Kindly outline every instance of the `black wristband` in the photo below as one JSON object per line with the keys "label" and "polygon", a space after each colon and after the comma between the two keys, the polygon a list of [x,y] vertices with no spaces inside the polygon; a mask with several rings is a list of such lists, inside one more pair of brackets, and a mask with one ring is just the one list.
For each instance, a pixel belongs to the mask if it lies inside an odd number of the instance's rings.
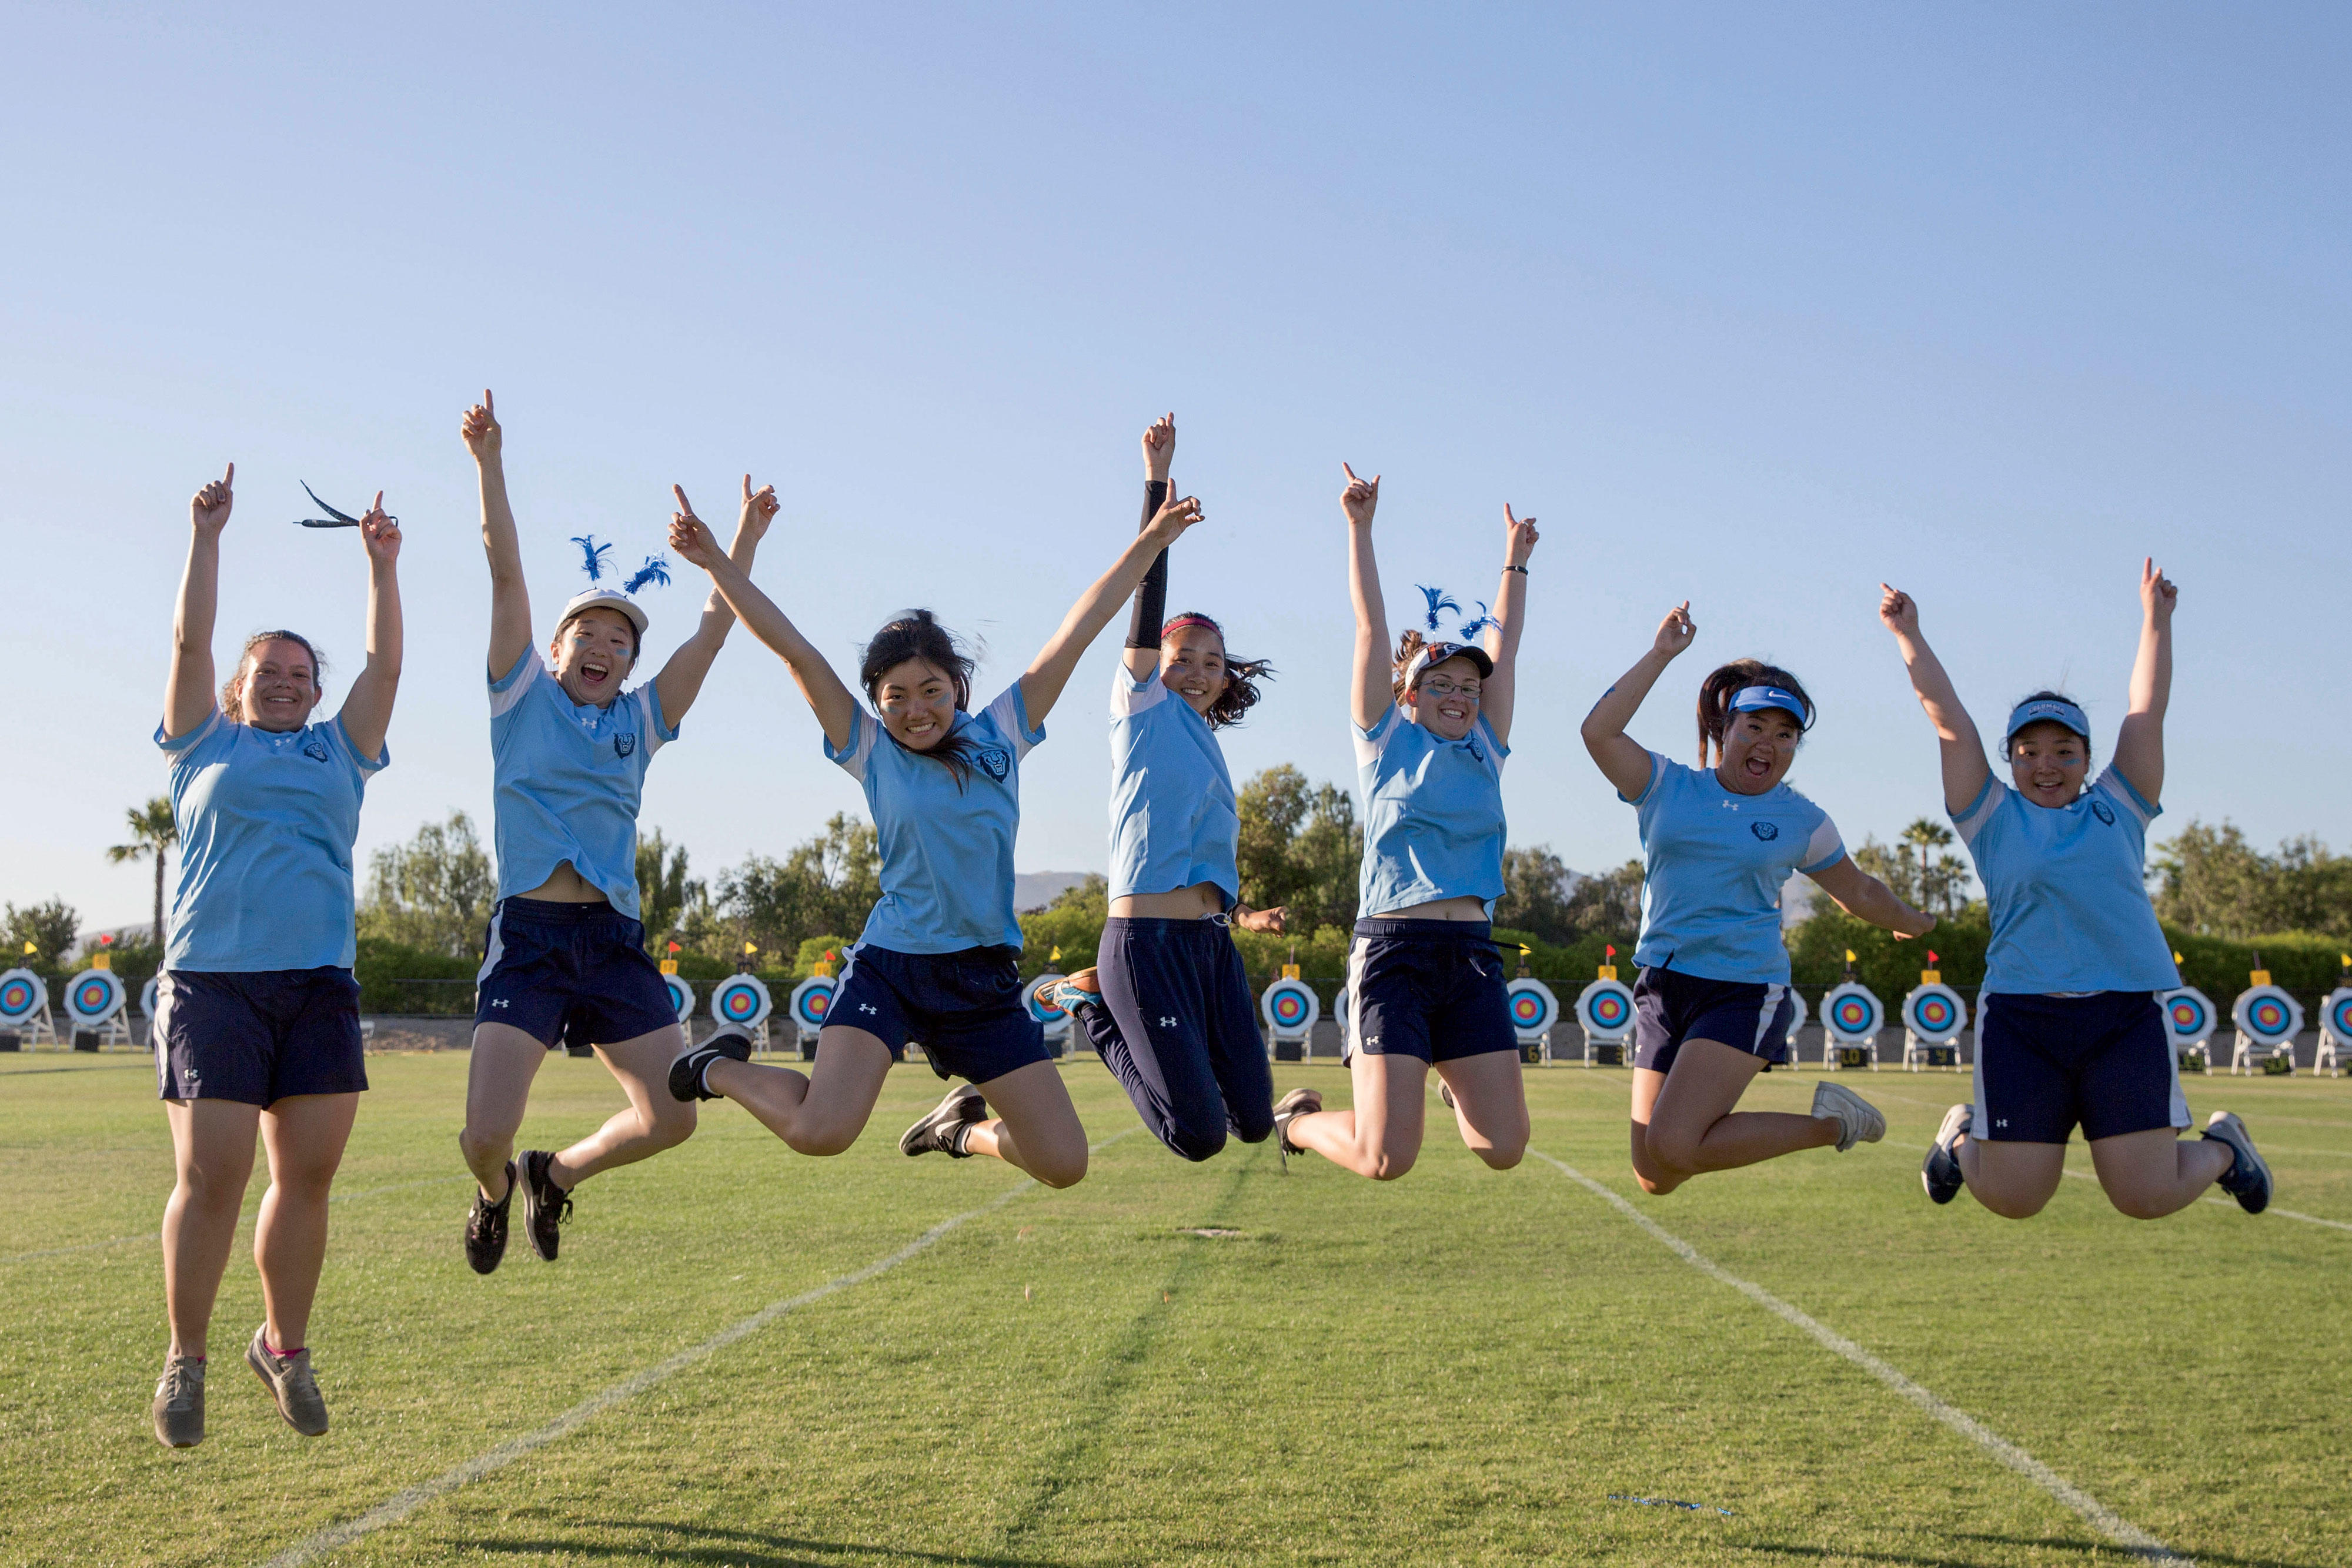
{"label": "black wristband", "polygon": [[[1163,549],[1147,570],[1135,594],[1126,646],[1130,649],[1159,649],[1161,640],[1160,632],[1165,621],[1166,585],[1168,552]],[[1139,532],[1148,528],[1171,492],[1171,480],[1147,480]]]}
{"label": "black wristband", "polygon": [[1502,570],[1507,572],[1517,572],[1524,576],[1528,574],[1528,569],[1523,565],[1507,565]]}

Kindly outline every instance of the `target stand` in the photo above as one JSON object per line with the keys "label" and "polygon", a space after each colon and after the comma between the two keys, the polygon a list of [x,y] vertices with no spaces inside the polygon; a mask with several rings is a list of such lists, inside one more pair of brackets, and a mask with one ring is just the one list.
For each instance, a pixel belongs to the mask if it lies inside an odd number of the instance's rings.
{"label": "target stand", "polygon": [[65,999],[74,1050],[95,1051],[119,1043],[128,1048],[133,1041],[124,1018],[129,998],[126,988],[104,963],[104,955],[100,955],[100,964],[73,977],[67,984]]}
{"label": "target stand", "polygon": [[2179,1071],[2193,1071],[2210,1075],[2211,1061],[2210,1041],[2217,1027],[2218,1012],[2210,999],[2198,988],[2185,986],[2158,995],[2158,1001]]}
{"label": "target stand", "polygon": [[[59,1043],[50,1018],[48,995],[43,977],[28,968],[17,967],[0,972],[0,1030],[29,1051],[45,1041],[52,1045]],[[16,1050],[17,1044],[8,1044],[5,1049]]]}
{"label": "target stand", "polygon": [[1299,977],[1299,966],[1286,963],[1279,977],[1261,994],[1261,1011],[1267,1026],[1269,1061],[1306,1061],[1311,1060],[1312,1032],[1322,1013],[1318,996]]}
{"label": "target stand", "polygon": [[1875,1071],[1878,1067],[1878,1034],[1885,1022],[1884,1005],[1874,994],[1857,981],[1846,980],[1826,993],[1820,1011],[1824,1032],[1823,1070],[1832,1071],[1866,1068]]}
{"label": "target stand", "polygon": [[765,984],[755,975],[747,972],[732,975],[715,986],[709,998],[709,1015],[718,1025],[738,1025],[750,1031],[756,1051],[764,1054],[770,1048],[768,1020],[773,1004]]}
{"label": "target stand", "polygon": [[1596,1066],[1633,1067],[1633,1037],[1635,1015],[1632,988],[1617,978],[1615,964],[1599,966],[1597,977],[1580,991],[1574,1008],[1584,1038],[1582,1065],[1588,1069]]}
{"label": "target stand", "polygon": [[1554,1061],[1552,1032],[1560,1016],[1556,996],[1542,980],[1523,975],[1511,980],[1507,987],[1507,1005],[1524,1064],[1550,1064]]}
{"label": "target stand", "polygon": [[1921,984],[1906,995],[1900,1009],[1905,1027],[1903,1064],[1906,1071],[1916,1071],[1925,1068],[1960,1070],[1958,1038],[1969,1022],[1967,1003],[1956,990],[1941,982],[1939,970],[1923,970]]}
{"label": "target stand", "polygon": [[1067,977],[1062,973],[1048,971],[1033,980],[1024,988],[1024,1003],[1027,1011],[1041,1026],[1049,1053],[1057,1058],[1075,1054],[1074,1020],[1068,1013],[1047,999],[1052,988]]}
{"label": "target stand", "polygon": [[2231,1072],[2259,1071],[2267,1075],[2293,1075],[2293,1047],[2305,1021],[2302,1008],[2287,991],[2271,983],[2268,970],[2254,970],[2249,977],[2253,983],[2234,1000],[2231,1016],[2235,1030]]}
{"label": "target stand", "polygon": [[2316,1075],[2336,1076],[2347,1071],[2347,1057],[2352,1057],[2352,986],[2342,986],[2327,994],[2321,1001],[2320,1036],[2314,1071]]}

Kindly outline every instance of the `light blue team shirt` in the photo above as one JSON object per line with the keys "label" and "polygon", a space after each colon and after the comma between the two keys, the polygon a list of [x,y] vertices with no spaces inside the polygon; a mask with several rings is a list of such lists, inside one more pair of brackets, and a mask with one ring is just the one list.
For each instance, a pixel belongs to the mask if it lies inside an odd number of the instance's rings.
{"label": "light blue team shirt", "polygon": [[1123,663],[1114,668],[1111,701],[1110,897],[1171,893],[1209,882],[1223,891],[1228,907],[1238,899],[1236,798],[1219,740],[1208,721],[1163,683],[1156,668],[1139,682],[1130,676]]}
{"label": "light blue team shirt", "polygon": [[970,775],[961,788],[944,762],[903,747],[865,709],[856,709],[848,745],[837,751],[828,738],[824,752],[861,782],[877,834],[882,894],[863,930],[859,942],[906,954],[938,954],[991,946],[1020,946],[1024,938],[1013,910],[1014,842],[1019,822],[1019,764],[1045,737],[1045,729],[1030,726],[1017,680],[976,716],[959,711],[950,735],[969,739]]}
{"label": "light blue team shirt", "polygon": [[1504,889],[1503,859],[1507,825],[1500,789],[1500,770],[1507,754],[1482,712],[1464,739],[1450,742],[1408,719],[1393,703],[1370,729],[1350,725],[1366,810],[1364,848],[1360,878],[1360,917],[1371,918],[1415,904],[1471,894],[1484,901],[1488,917]]}
{"label": "light blue team shirt", "polygon": [[489,683],[495,791],[495,837],[499,899],[530,893],[545,883],[560,864],[569,862],[583,879],[603,891],[614,909],[633,920],[640,914],[635,868],[636,826],[644,777],[654,752],[677,737],[677,728],[665,725],[655,684],[650,681],[604,705],[575,705],[533,648],[527,650],[507,674]]}
{"label": "light blue team shirt", "polygon": [[170,761],[170,789],[180,843],[163,969],[200,972],[251,972],[352,967],[355,961],[353,849],[366,780],[389,763],[388,749],[369,759],[356,754],[341,717],[281,734],[230,721],[215,706],[189,734],[171,738],[159,725],[154,739]]}
{"label": "light blue team shirt", "polygon": [[1781,891],[1791,873],[1818,873],[1846,854],[1839,833],[1825,811],[1784,782],[1760,795],[1742,795],[1726,788],[1712,768],[1693,768],[1652,751],[1649,783],[1634,801],[1644,861],[1642,927],[1635,964],[1720,981],[1786,984],[1791,973],[1782,933]]}
{"label": "light blue team shirt", "polygon": [[1989,994],[2169,990],[2181,983],[2144,882],[2146,827],[2161,810],[2146,800],[2112,765],[2070,805],[2053,809],[2035,804],[1991,777],[1975,800],[1951,817],[1986,888],[1991,927],[1982,989]]}

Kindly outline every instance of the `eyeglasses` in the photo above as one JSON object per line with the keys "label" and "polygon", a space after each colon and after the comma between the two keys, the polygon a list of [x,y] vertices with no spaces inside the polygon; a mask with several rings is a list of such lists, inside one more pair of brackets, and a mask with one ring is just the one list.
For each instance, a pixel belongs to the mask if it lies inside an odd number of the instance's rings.
{"label": "eyeglasses", "polygon": [[1443,698],[1457,695],[1475,699],[1480,695],[1480,684],[1475,681],[1458,683],[1448,677],[1435,676],[1424,679],[1419,685],[1419,692]]}

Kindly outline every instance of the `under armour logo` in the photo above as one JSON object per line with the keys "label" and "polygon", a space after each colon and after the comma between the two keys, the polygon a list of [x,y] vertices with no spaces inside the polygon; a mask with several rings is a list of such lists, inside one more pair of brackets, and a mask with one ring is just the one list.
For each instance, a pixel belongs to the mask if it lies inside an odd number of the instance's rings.
{"label": "under armour logo", "polygon": [[877,1014],[878,1010],[875,1005],[869,1004],[858,1004],[858,1010],[866,1014]]}
{"label": "under armour logo", "polygon": [[1159,1019],[1161,1028],[1173,1028],[1178,1025],[1179,1019],[1172,1016],[1163,1016]]}
{"label": "under armour logo", "polygon": [[183,1075],[184,1079],[192,1082],[197,1080],[199,1076],[199,1070],[192,1068],[183,1069]]}
{"label": "under armour logo", "polygon": [[2007,1119],[1997,1119],[1995,1124],[1997,1127],[2005,1128],[2009,1125]]}
{"label": "under armour logo", "polygon": [[1381,1044],[1381,1036],[1374,1035],[1366,1037],[1363,1043],[1366,1047],[1374,1047]]}
{"label": "under armour logo", "polygon": [[506,998],[492,999],[490,1006],[494,1009],[507,1009],[509,1005],[509,1001]]}

